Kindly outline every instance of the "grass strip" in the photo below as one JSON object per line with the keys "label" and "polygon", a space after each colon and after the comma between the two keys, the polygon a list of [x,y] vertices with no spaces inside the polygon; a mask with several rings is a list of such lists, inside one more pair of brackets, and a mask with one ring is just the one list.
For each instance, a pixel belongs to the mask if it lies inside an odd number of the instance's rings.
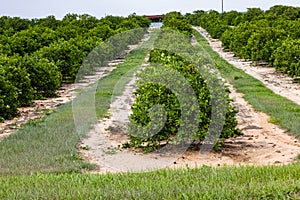
{"label": "grass strip", "polygon": [[220,72],[223,78],[224,78],[237,89],[237,91],[244,94],[244,98],[252,105],[255,110],[263,112],[270,116],[270,122],[278,125],[288,132],[298,137],[300,136],[300,105],[297,104],[291,101],[286,98],[274,93],[274,92],[266,87],[263,83],[249,75],[242,70],[235,67],[220,57],[218,53],[213,50],[209,45],[204,37],[202,37],[195,29],[194,33],[198,42],[210,56],[217,68]]}
{"label": "grass strip", "polygon": [[144,173],[106,174],[107,175],[67,174],[57,174],[59,175],[42,174],[5,178],[0,178],[1,189],[0,190],[0,199],[223,199],[296,199],[300,197],[300,165],[255,167],[251,166],[245,167],[224,167],[214,168],[205,166],[195,169],[162,170]]}
{"label": "grass strip", "polygon": [[[90,119],[84,121],[83,126],[78,127],[74,122],[72,108],[72,102],[60,106],[55,112],[38,120],[30,121],[14,134],[0,142],[0,176],[11,175],[30,174],[38,172],[78,172],[82,169],[91,169],[93,165],[83,162],[78,153],[77,145],[80,140],[88,131],[92,124],[96,123],[96,120]],[[126,58],[124,63],[117,66],[109,75],[104,78],[99,80],[96,95],[96,111],[98,117],[103,117],[107,112],[111,102],[112,92],[116,83],[123,75],[139,66],[143,63],[148,51],[146,48],[148,44],[154,41],[152,40],[145,42],[146,44],[131,52]],[[84,91],[79,94],[84,96],[85,91]],[[125,88],[118,89],[119,93]],[[126,82],[125,80],[124,87]]]}

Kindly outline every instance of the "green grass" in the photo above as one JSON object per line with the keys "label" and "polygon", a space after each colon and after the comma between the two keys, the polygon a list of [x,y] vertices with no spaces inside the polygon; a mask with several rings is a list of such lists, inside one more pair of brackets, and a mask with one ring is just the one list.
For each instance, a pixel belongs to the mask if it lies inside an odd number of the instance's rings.
{"label": "green grass", "polygon": [[[147,51],[147,50],[142,49],[131,52],[131,55],[126,58],[126,62],[120,65],[118,72],[116,73],[111,74],[111,76],[102,78],[99,82],[97,90],[95,94],[96,100],[96,106],[95,104],[96,109],[97,117],[103,118],[107,111],[111,102],[111,99],[117,96],[121,95],[127,82],[129,82],[133,74],[136,70],[137,67],[138,69],[141,65],[141,61],[143,61],[146,55]],[[119,87],[115,87],[117,82],[118,86]],[[102,103],[105,102],[107,103]]]}
{"label": "green grass", "polygon": [[[72,109],[72,103],[68,103],[59,107],[57,111],[38,120],[31,121],[25,125],[18,131],[14,134],[0,142],[0,176],[9,175],[13,175],[28,174],[40,172],[78,172],[84,169],[90,169],[94,167],[93,165],[83,162],[78,153],[78,149],[77,145],[80,139],[85,136],[92,124],[96,123],[97,118],[93,116],[102,117],[106,115],[112,98],[112,92],[116,83],[120,79],[127,73],[140,66],[148,52],[145,45],[151,45],[152,39],[143,46],[131,52],[126,58],[125,63],[121,64],[107,76],[99,81],[97,86],[97,84],[92,85],[88,90],[81,91],[79,97],[75,100],[77,108]],[[96,114],[90,108],[84,109],[86,105],[90,105],[93,99],[96,99]],[[96,98],[92,88],[97,87]],[[125,88],[118,88],[118,94]],[[74,112],[81,115],[73,116]],[[125,84],[129,79],[123,79]]]}
{"label": "green grass", "polygon": [[4,178],[0,178],[0,198],[3,199],[223,199],[295,199],[300,198],[300,165],[295,165],[283,166],[251,167],[225,167],[213,168],[205,166],[197,169],[161,170],[152,172],[142,173],[108,174],[104,175],[70,174],[59,174],[55,175],[43,174]]}
{"label": "green grass", "polygon": [[206,41],[199,33],[195,31],[196,37],[199,43],[204,49],[211,57],[221,74],[223,78],[224,78],[236,88],[238,92],[245,94],[244,97],[257,111],[261,111],[269,115],[272,119],[269,121],[279,125],[288,132],[298,137],[300,136],[300,105],[297,104],[281,96],[276,94],[272,91],[266,87],[259,81],[251,76],[247,74],[242,70],[236,68],[221,58],[217,52],[213,51]]}

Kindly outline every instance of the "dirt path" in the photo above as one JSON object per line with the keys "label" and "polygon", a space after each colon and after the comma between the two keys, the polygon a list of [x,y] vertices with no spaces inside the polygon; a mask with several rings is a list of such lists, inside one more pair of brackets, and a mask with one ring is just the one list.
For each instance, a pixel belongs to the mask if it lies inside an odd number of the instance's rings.
{"label": "dirt path", "polygon": [[[233,87],[229,85],[231,91],[230,96],[234,100],[233,105],[240,111],[237,115],[238,124],[238,128],[243,131],[244,135],[239,137],[226,140],[220,152],[210,152],[201,154],[196,148],[188,150],[181,154],[174,154],[164,155],[157,153],[143,154],[139,152],[120,148],[122,144],[130,139],[126,134],[126,125],[131,112],[130,108],[134,100],[132,93],[135,88],[135,76],[130,83],[127,85],[123,95],[117,98],[112,102],[110,112],[111,117],[107,119],[103,119],[89,132],[88,137],[81,142],[81,147],[87,147],[88,150],[81,150],[81,155],[91,162],[96,164],[97,168],[93,173],[119,172],[122,171],[142,171],[161,168],[171,168],[184,167],[188,166],[192,167],[204,165],[214,166],[231,165],[257,165],[280,164],[287,164],[294,161],[300,151],[300,142],[295,137],[290,136],[277,126],[268,122],[269,118],[265,113],[257,112],[242,98],[243,94],[237,93]],[[297,89],[298,85],[287,85],[291,80],[286,77],[283,78],[276,76],[277,82],[272,82],[272,78],[265,78],[275,76],[275,74],[264,74],[265,80],[268,84],[284,83],[282,87],[277,87],[278,91],[287,94]],[[247,63],[232,57],[230,53],[221,52],[229,57],[223,57],[227,60],[236,62],[240,66],[246,66]],[[210,42],[214,46],[220,45],[218,41]],[[285,87],[289,88],[288,92],[283,92]],[[266,73],[270,68],[261,70]],[[293,98],[298,98],[297,95],[292,94]],[[205,33],[202,29],[200,33]],[[262,74],[260,70],[257,74]],[[250,68],[252,68],[248,62]],[[221,51],[221,49],[216,50]]]}
{"label": "dirt path", "polygon": [[196,29],[204,36],[214,51],[218,52],[221,57],[231,64],[238,68],[243,70],[250,75],[254,77],[266,85],[270,89],[275,92],[275,93],[287,98],[300,105],[300,84],[294,83],[292,78],[284,74],[275,71],[275,68],[271,67],[268,67],[260,65],[253,65],[250,61],[246,61],[240,58],[234,57],[234,53],[230,52],[224,52],[222,46],[222,42],[216,39],[212,39],[205,29],[197,27]]}
{"label": "dirt path", "polygon": [[191,166],[210,165],[210,166],[231,165],[257,165],[280,164],[287,164],[293,162],[296,158],[300,151],[300,141],[294,137],[289,135],[283,130],[277,126],[268,122],[269,116],[261,112],[256,112],[243,98],[243,94],[239,93],[231,86],[230,87],[231,92],[230,97],[234,100],[233,105],[240,111],[237,115],[238,127],[245,134],[239,137],[225,140],[220,152],[211,152],[207,154],[199,154],[199,152],[193,151],[189,151],[181,158],[178,161],[179,166],[184,166],[187,164]]}

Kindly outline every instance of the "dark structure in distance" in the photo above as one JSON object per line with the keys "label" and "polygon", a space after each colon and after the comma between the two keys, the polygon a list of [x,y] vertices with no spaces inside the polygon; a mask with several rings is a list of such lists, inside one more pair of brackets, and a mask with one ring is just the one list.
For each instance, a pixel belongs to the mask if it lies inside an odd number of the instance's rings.
{"label": "dark structure in distance", "polygon": [[151,20],[152,23],[162,22],[163,16],[164,15],[147,15],[149,16],[144,16]]}

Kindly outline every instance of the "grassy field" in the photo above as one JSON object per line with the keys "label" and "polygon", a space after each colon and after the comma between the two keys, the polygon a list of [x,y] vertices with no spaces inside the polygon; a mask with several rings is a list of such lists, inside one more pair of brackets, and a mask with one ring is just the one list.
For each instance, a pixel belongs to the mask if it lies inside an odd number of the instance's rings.
{"label": "grassy field", "polygon": [[0,178],[0,199],[156,199],[240,199],[295,199],[300,198],[300,165],[290,165],[286,166],[249,167],[227,167],[213,168],[205,166],[196,169],[163,170],[143,173],[108,174],[104,175],[78,174],[59,174],[55,175],[47,174],[41,174],[30,176],[25,176]]}
{"label": "grassy field", "polygon": [[[83,162],[78,155],[76,147],[78,140],[82,137],[89,126],[76,129],[72,115],[72,107],[70,103],[62,106],[55,112],[38,121],[29,123],[15,134],[0,143],[0,199],[300,199],[300,165],[295,163],[287,166],[273,166],[255,167],[251,166],[231,167],[226,166],[214,168],[206,166],[195,169],[161,170],[143,173],[131,173],[109,174],[102,175],[77,173],[83,168],[92,168],[90,164]],[[258,82],[241,71],[236,69],[224,61],[214,52],[208,46],[206,41],[198,35],[199,42],[212,57],[223,75],[227,79],[241,92],[245,93],[248,101],[253,104],[257,101],[256,109],[262,110],[269,106],[263,104],[263,100],[255,100],[259,93],[264,96],[259,98],[267,98],[271,92]],[[108,76],[100,81],[103,81],[96,92],[96,101],[101,99],[102,103],[97,106],[97,116],[105,116],[111,99],[112,90],[115,82],[132,69],[143,60],[148,51],[144,50],[135,50],[127,59],[126,64],[121,65]],[[279,107],[292,106],[294,105],[290,102],[272,93],[271,98],[272,102],[282,101]],[[285,115],[297,116],[297,112],[287,110]],[[129,65],[132,60],[135,65]],[[283,121],[279,117],[278,122]],[[126,68],[126,72],[121,70]],[[276,115],[272,116],[277,119]],[[93,123],[92,119],[89,123]]]}

